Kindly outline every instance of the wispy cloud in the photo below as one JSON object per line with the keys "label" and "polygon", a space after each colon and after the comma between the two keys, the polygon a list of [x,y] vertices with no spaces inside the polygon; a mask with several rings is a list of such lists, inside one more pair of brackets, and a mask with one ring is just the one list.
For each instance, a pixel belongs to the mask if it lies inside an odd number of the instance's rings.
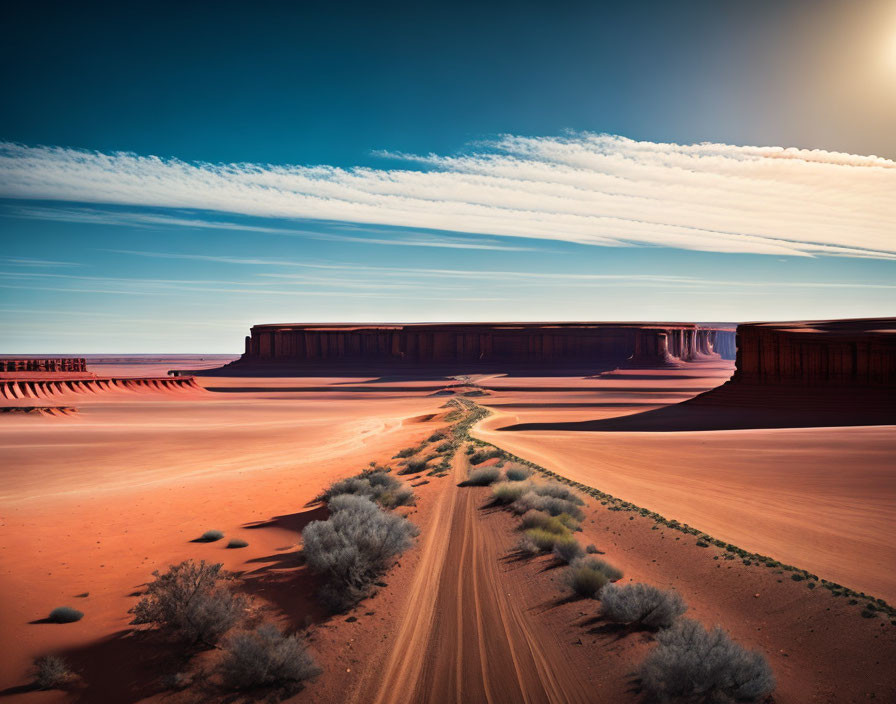
{"label": "wispy cloud", "polygon": [[62,268],[77,267],[81,264],[74,262],[40,259],[12,257],[0,257],[0,264],[16,267],[39,268]]}
{"label": "wispy cloud", "polygon": [[306,238],[315,240],[375,245],[500,251],[535,251],[532,247],[504,244],[484,238],[477,241],[470,239],[430,233],[407,233],[399,237],[348,235],[319,232],[315,230],[265,226],[209,219],[200,216],[186,217],[155,213],[101,210],[95,208],[35,207],[18,207],[8,209],[9,216],[67,222],[149,228],[169,227],[234,231]]}
{"label": "wispy cloud", "polygon": [[[460,290],[455,287],[434,286],[431,279],[450,279],[486,281],[491,287],[513,285],[530,287],[540,285],[554,287],[561,285],[565,288],[620,285],[678,287],[729,287],[766,288],[770,283],[763,281],[745,281],[733,279],[713,279],[682,275],[647,273],[581,274],[566,272],[544,272],[513,270],[461,269],[383,266],[347,263],[327,263],[292,260],[183,253],[173,253],[132,250],[106,250],[114,253],[152,258],[210,262],[250,266],[270,266],[328,272],[322,276],[297,273],[259,272],[258,277],[302,283],[317,283],[325,285],[352,285],[377,287],[416,287],[425,286],[427,290]],[[775,287],[811,288],[896,289],[896,284],[842,281],[774,281]],[[359,275],[370,275],[374,283],[360,278]],[[380,283],[398,280],[404,283]]]}
{"label": "wispy cloud", "polygon": [[608,135],[578,134],[560,138],[505,137],[475,145],[462,156],[390,155],[408,161],[407,169],[386,169],[195,163],[125,153],[105,154],[58,147],[35,147],[0,143],[0,194],[5,197],[215,211],[253,216],[351,222],[493,236],[534,238],[610,246],[664,246],[706,251],[809,256],[818,254],[896,259],[896,162],[881,158],[822,151],[710,144],[686,145],[639,142]]}

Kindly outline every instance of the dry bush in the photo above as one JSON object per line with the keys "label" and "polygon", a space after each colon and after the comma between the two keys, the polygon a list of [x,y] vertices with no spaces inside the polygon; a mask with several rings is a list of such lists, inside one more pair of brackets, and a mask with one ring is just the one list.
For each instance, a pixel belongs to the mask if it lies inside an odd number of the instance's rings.
{"label": "dry bush", "polygon": [[84,615],[83,612],[68,606],[54,608],[50,613],[47,620],[54,623],[71,623],[76,622],[82,619]]}
{"label": "dry bush", "polygon": [[423,471],[427,468],[428,462],[433,458],[423,458],[419,459],[414,459],[408,460],[403,468],[397,472],[401,475],[410,474],[415,474]]}
{"label": "dry bush", "polygon": [[555,556],[564,562],[569,563],[584,556],[585,552],[577,541],[572,536],[568,536],[555,541],[552,551]]}
{"label": "dry bush", "polygon": [[622,577],[622,572],[603,560],[591,556],[587,556],[573,560],[565,572],[564,579],[566,583],[578,596],[595,599],[600,591],[608,582],[617,580]]}
{"label": "dry bush", "polygon": [[522,481],[520,482],[503,482],[492,485],[492,494],[495,502],[501,504],[510,504],[521,498],[521,496],[530,490],[531,486],[529,482]]}
{"label": "dry bush", "polygon": [[39,689],[44,690],[57,689],[67,683],[73,676],[66,662],[63,658],[55,656],[44,656],[34,660],[33,671],[33,675],[35,683]]}
{"label": "dry bush", "polygon": [[641,686],[648,698],[658,702],[722,703],[759,700],[769,694],[775,687],[774,676],[764,656],[757,652],[749,651],[731,640],[718,626],[707,632],[699,622],[689,619],[679,619],[672,628],[660,631],[657,636],[658,646],[649,653],[640,669]]}
{"label": "dry bush", "polygon": [[[534,491],[530,490],[523,493],[512,503],[511,508],[516,514],[524,514],[528,511],[533,510],[542,511],[554,516],[565,514],[579,521],[583,520],[584,514],[575,503],[565,499],[551,496],[540,495]],[[519,486],[521,483],[513,483]]]}
{"label": "dry bush", "polygon": [[497,481],[500,476],[500,471],[495,467],[484,467],[474,469],[470,471],[467,478],[463,483],[464,485],[475,486],[485,486],[490,485]]}
{"label": "dry bush", "polygon": [[214,542],[223,538],[225,534],[219,530],[208,530],[200,536],[197,540],[197,542]]}
{"label": "dry bush", "polygon": [[229,541],[226,547],[229,549],[238,549],[248,547],[249,543],[243,539],[235,538]]}
{"label": "dry bush", "polygon": [[245,598],[232,592],[232,579],[230,574],[222,570],[222,564],[206,564],[204,560],[197,564],[190,559],[172,567],[164,574],[153,572],[155,579],[149,584],[143,597],[130,612],[134,614],[133,624],[150,624],[180,639],[213,646],[217,640],[241,619],[246,607]]}
{"label": "dry bush", "polygon": [[560,519],[542,511],[534,510],[529,510],[521,517],[521,528],[525,530],[532,528],[539,528],[554,533],[568,533],[568,527]]}
{"label": "dry bush", "polygon": [[470,463],[476,465],[481,464],[481,463],[493,458],[497,458],[502,456],[502,451],[496,448],[493,448],[489,450],[485,450],[475,451],[469,458]]}
{"label": "dry bush", "polygon": [[348,494],[368,497],[378,502],[386,508],[393,508],[403,505],[412,505],[414,501],[414,493],[407,485],[391,476],[386,468],[376,468],[371,470],[367,470],[356,476],[335,482],[318,499],[328,502],[336,496]]}
{"label": "dry bush", "polygon": [[299,690],[303,682],[319,674],[320,670],[297,636],[284,636],[278,628],[271,624],[265,624],[252,631],[243,631],[236,633],[227,640],[218,669],[225,687],[232,690],[243,690],[264,687],[284,688],[289,694]]}
{"label": "dry bush", "polygon": [[400,516],[383,511],[366,496],[339,495],[328,504],[332,513],[328,520],[311,522],[302,532],[306,560],[312,570],[327,577],[327,584],[321,594],[325,602],[335,610],[348,608],[367,596],[375,580],[390,567],[392,559],[407,549],[418,532],[416,526]]}
{"label": "dry bush", "polygon": [[508,481],[524,481],[530,478],[533,472],[530,469],[516,465],[514,465],[507,468],[505,473]]}
{"label": "dry bush", "polygon": [[640,625],[651,629],[668,628],[687,610],[687,606],[677,592],[670,590],[661,590],[654,586],[641,583],[622,585],[607,584],[601,591],[599,596],[601,603],[603,616],[609,620],[619,623]]}
{"label": "dry bush", "polygon": [[550,497],[563,500],[579,506],[584,505],[584,501],[576,491],[563,484],[554,481],[541,484],[535,484],[533,488],[534,492],[540,496],[546,497]]}

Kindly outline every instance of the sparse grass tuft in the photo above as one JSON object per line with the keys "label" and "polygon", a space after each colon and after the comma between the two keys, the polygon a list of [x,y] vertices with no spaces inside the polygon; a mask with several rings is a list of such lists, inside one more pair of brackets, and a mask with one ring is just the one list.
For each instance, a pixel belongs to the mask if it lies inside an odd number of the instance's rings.
{"label": "sparse grass tuft", "polygon": [[57,623],[71,623],[76,622],[82,619],[84,615],[81,611],[67,606],[54,608],[50,613],[48,619],[50,622]]}
{"label": "sparse grass tuft", "polygon": [[687,606],[677,592],[670,590],[662,590],[648,584],[637,583],[620,586],[615,584],[608,584],[603,587],[599,595],[603,616],[613,622],[639,625],[651,629],[668,628],[687,610]]}
{"label": "sparse grass tuft", "polygon": [[646,658],[640,669],[641,685],[648,699],[659,701],[724,702],[758,701],[774,690],[775,680],[766,659],[759,653],[746,650],[732,640],[718,626],[707,632],[700,623],[690,619],[679,619],[673,627],[659,632],[657,639],[659,644]]}

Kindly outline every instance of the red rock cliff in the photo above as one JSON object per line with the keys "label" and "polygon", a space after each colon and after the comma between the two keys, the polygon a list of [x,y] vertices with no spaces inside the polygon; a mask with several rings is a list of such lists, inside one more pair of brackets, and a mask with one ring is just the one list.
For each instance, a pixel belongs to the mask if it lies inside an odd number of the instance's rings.
{"label": "red rock cliff", "polygon": [[636,366],[669,365],[702,358],[718,358],[712,347],[714,330],[687,323],[444,323],[440,324],[314,324],[255,325],[246,339],[245,355],[231,366],[238,368],[273,365],[296,366],[362,365],[376,363],[420,365],[481,364],[568,366],[586,366],[593,363],[626,363]]}
{"label": "red rock cliff", "polygon": [[756,323],[739,325],[737,329],[737,347],[736,370],[730,384],[866,387],[896,386],[896,318],[828,321],[810,321],[795,323]]}

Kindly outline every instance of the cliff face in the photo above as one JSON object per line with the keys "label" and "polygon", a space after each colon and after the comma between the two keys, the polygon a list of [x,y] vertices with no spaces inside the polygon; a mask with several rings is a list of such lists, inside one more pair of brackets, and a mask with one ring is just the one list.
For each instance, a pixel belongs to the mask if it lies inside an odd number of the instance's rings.
{"label": "cliff face", "polygon": [[736,370],[730,384],[860,387],[896,387],[896,318],[883,319],[747,324],[738,326]]}
{"label": "cliff face", "polygon": [[0,373],[21,372],[69,372],[82,373],[87,371],[85,358],[0,358]]}
{"label": "cliff face", "polygon": [[315,366],[380,364],[439,365],[462,363],[480,365],[586,366],[595,363],[628,364],[632,366],[664,366],[700,359],[719,358],[713,350],[713,330],[685,323],[665,324],[539,323],[504,324],[472,323],[462,324],[332,325],[321,324],[255,325],[246,339],[246,353],[232,366],[271,365]]}

